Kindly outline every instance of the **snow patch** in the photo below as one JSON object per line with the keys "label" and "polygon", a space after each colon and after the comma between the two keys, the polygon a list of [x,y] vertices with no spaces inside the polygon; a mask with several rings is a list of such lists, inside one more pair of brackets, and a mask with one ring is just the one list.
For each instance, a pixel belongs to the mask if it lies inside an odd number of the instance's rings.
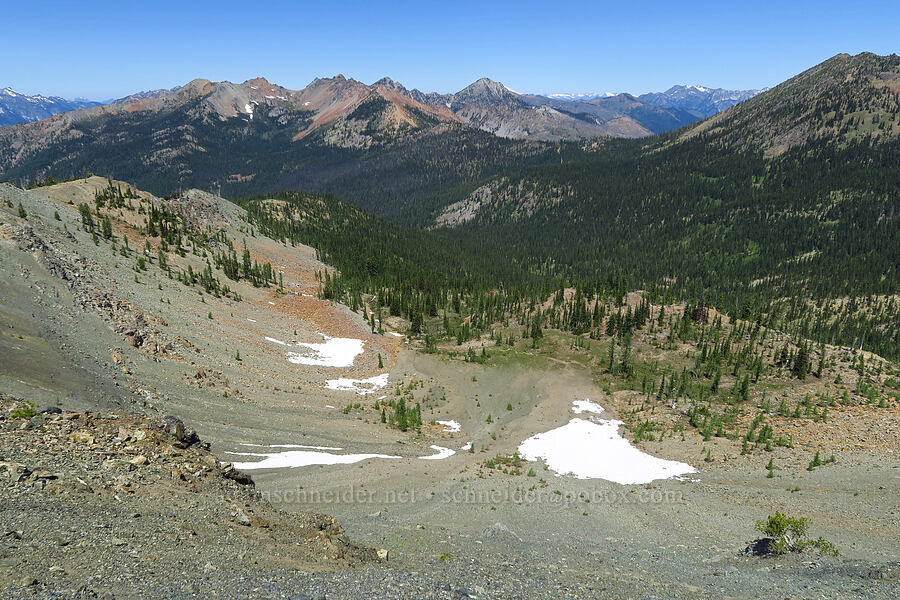
{"label": "snow patch", "polygon": [[466,451],[470,450],[472,446],[472,441],[468,442],[461,447],[460,450]]}
{"label": "snow patch", "polygon": [[395,337],[404,337],[404,334],[402,334],[395,332],[388,332],[389,334]]}
{"label": "snow patch", "polygon": [[591,412],[597,414],[604,412],[603,407],[587,399],[583,400],[578,400],[573,402],[573,411],[575,414],[579,414],[583,412]]}
{"label": "snow patch", "polygon": [[249,318],[247,318],[248,323],[249,322],[256,323],[257,321],[253,319]]}
{"label": "snow patch", "polygon": [[[693,467],[685,463],[661,459],[645,453],[632,445],[617,432],[623,421],[598,419],[592,416],[591,420],[573,418],[566,425],[533,436],[522,442],[517,451],[525,459],[531,461],[543,460],[549,469],[560,475],[571,475],[578,479],[602,479],[621,484],[641,484],[697,472]],[[586,400],[576,402],[573,412],[598,412],[604,409]]]}
{"label": "snow patch", "polygon": [[314,366],[337,367],[348,367],[352,366],[356,356],[363,352],[364,340],[345,338],[333,338],[319,333],[325,341],[321,343],[312,343],[298,342],[294,344],[289,344],[278,339],[266,336],[264,340],[287,347],[298,347],[303,350],[296,352],[289,352],[285,355],[290,363]]}
{"label": "snow patch", "polygon": [[440,421],[440,420],[435,423],[445,426],[444,431],[446,433],[453,433],[461,431],[461,426],[459,422],[452,420]]}
{"label": "snow patch", "polygon": [[240,446],[253,447],[284,448],[301,449],[310,449],[321,450],[340,451],[344,449],[340,447],[332,447],[309,445],[283,444],[276,444],[268,445],[248,443],[241,443]]}
{"label": "snow patch", "polygon": [[341,391],[352,391],[362,396],[372,393],[385,387],[388,383],[388,373],[384,373],[367,379],[360,379],[340,378],[326,381],[326,388]]}
{"label": "snow patch", "polygon": [[451,449],[435,445],[431,445],[430,449],[434,450],[438,453],[432,455],[419,457],[420,459],[427,460],[439,460],[447,458],[457,453]]}
{"label": "snow patch", "polygon": [[316,465],[326,465],[351,464],[375,458],[386,459],[398,459],[402,457],[397,456],[378,454],[335,454],[330,452],[307,450],[291,450],[283,452],[269,453],[228,452],[228,454],[251,457],[262,457],[262,460],[250,462],[233,462],[235,469],[246,471],[250,470],[284,468],[293,468]]}
{"label": "snow patch", "polygon": [[296,346],[307,348],[307,352],[289,352],[287,355],[289,363],[300,364],[314,366],[339,367],[348,367],[353,365],[355,357],[363,352],[364,340],[345,338],[333,338],[323,335],[325,341],[321,343],[297,343]]}

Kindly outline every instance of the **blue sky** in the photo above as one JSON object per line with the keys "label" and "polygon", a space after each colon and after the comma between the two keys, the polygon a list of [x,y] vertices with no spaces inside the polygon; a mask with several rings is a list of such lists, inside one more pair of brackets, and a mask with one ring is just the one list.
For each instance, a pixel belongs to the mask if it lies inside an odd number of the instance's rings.
{"label": "blue sky", "polygon": [[755,88],[773,85],[840,52],[900,53],[900,1],[845,1],[715,2],[597,1],[489,2],[285,2],[183,1],[179,2],[35,1],[8,3],[0,11],[4,25],[0,40],[0,87],[10,86],[22,92],[105,99],[143,90],[174,87],[198,77],[239,82],[260,75],[288,88],[302,88],[315,77],[341,74],[369,83],[385,75],[424,91],[455,92],[483,75],[498,80],[517,91],[538,93],[610,91],[638,93],[663,90],[674,84],[690,83],[735,89]]}

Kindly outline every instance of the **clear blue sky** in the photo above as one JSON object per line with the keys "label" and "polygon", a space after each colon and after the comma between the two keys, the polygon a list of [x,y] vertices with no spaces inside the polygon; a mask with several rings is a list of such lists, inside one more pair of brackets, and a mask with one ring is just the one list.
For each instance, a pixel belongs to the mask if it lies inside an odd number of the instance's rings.
{"label": "clear blue sky", "polygon": [[301,88],[315,77],[342,74],[369,83],[385,75],[424,91],[454,92],[484,75],[522,92],[660,91],[680,82],[743,90],[773,85],[840,52],[900,53],[900,0],[746,2],[744,7],[725,0],[688,2],[662,1],[524,1],[370,2],[204,1],[30,1],[3,3],[0,39],[0,87],[10,86],[22,92],[105,99],[142,90],[173,87],[198,77],[239,82],[260,75],[288,88]]}

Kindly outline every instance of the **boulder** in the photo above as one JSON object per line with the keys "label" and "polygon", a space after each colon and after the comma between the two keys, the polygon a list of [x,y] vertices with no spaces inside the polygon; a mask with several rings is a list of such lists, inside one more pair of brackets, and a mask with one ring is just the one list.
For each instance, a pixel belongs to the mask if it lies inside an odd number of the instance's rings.
{"label": "boulder", "polygon": [[5,476],[10,482],[17,483],[27,478],[31,471],[24,464],[15,462],[0,462],[0,476]]}
{"label": "boulder", "polygon": [[81,430],[69,434],[68,438],[70,442],[84,443],[85,444],[91,445],[95,443],[95,439],[93,435],[86,431]]}
{"label": "boulder", "polygon": [[163,416],[162,422],[164,429],[168,434],[175,438],[178,442],[177,446],[181,448],[186,448],[199,441],[199,438],[194,430],[187,428],[181,420],[171,415]]}

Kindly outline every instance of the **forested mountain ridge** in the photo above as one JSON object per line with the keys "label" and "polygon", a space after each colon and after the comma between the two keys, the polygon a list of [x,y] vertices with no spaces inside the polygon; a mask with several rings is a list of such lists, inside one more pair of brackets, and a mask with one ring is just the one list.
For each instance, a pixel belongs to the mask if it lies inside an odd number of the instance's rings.
{"label": "forested mountain ridge", "polygon": [[[628,177],[638,176],[642,180],[653,176],[654,155],[661,154],[669,157],[663,164],[687,162],[684,168],[695,171],[700,181],[710,178],[713,171],[719,171],[717,177],[752,183],[756,189],[773,183],[773,178],[784,177],[784,162],[772,161],[794,147],[806,146],[810,155],[796,155],[811,170],[819,160],[825,168],[818,173],[806,172],[806,178],[828,177],[834,175],[828,152],[866,154],[871,148],[894,141],[900,133],[900,57],[894,55],[882,57],[866,53],[855,56],[839,55],[743,103],[695,125],[643,142],[616,142],[611,140],[580,146],[582,154],[570,153],[562,165],[555,164],[519,177],[500,177],[485,183],[466,198],[446,208],[436,221],[440,225],[453,225],[474,219],[482,208],[481,220],[495,221],[506,216],[520,217],[531,214],[541,206],[555,206],[563,199],[585,194],[584,184],[591,176],[579,177],[581,170],[596,170],[594,180],[608,175],[603,171],[609,165]],[[540,180],[550,178],[550,173],[560,173],[553,185],[541,187]],[[759,169],[752,181],[745,177],[750,164]],[[880,184],[883,189],[890,189],[890,181]],[[715,147],[714,152],[705,152],[705,146]],[[716,167],[729,162],[728,170]]]}
{"label": "forested mountain ridge", "polygon": [[[308,95],[295,98],[260,81],[227,88],[199,80],[169,96],[146,100],[151,109],[119,110],[111,120],[76,112],[58,118],[73,123],[59,141],[19,160],[15,173],[28,173],[29,166],[55,175],[62,164],[71,171],[127,171],[124,176],[154,191],[208,180],[231,196],[289,189],[331,191],[367,212],[409,225],[455,225],[438,231],[421,231],[383,223],[335,200],[311,205],[329,227],[314,227],[298,216],[281,215],[280,232],[316,246],[348,276],[357,278],[346,290],[380,283],[417,293],[439,285],[447,293],[498,290],[536,298],[561,285],[621,290],[646,289],[667,299],[703,302],[742,318],[767,320],[779,315],[808,336],[835,344],[860,345],[887,356],[900,356],[896,292],[900,289],[897,187],[900,146],[897,123],[897,57],[841,55],[703,123],[646,140],[603,139],[587,142],[553,144],[502,139],[458,122],[435,106],[426,111],[388,85],[373,96],[363,84],[339,78],[314,82]],[[102,141],[103,155],[85,153],[85,139]],[[23,149],[0,144],[0,162]],[[173,97],[186,97],[186,109],[173,110]],[[415,124],[391,118],[401,109]],[[290,98],[283,107],[265,96]],[[181,143],[174,150],[166,136]],[[344,216],[330,222],[333,210]]]}
{"label": "forested mountain ridge", "polygon": [[[43,121],[0,129],[0,177],[25,185],[51,178],[61,180],[91,172],[127,179],[162,196],[195,186],[231,196],[298,188],[335,193],[375,213],[420,225],[430,220],[437,209],[468,194],[491,175],[535,163],[521,158],[541,153],[546,161],[560,148],[536,142],[646,136],[680,127],[698,118],[685,110],[648,104],[626,94],[587,102],[567,102],[515,93],[498,82],[483,78],[455,94],[423,94],[385,77],[371,86],[340,76],[314,80],[302,90],[290,90],[258,78],[238,84],[197,79],[182,87],[136,94],[104,106],[56,115]],[[418,183],[423,174],[430,179],[427,186]],[[440,178],[441,191],[430,185]],[[448,174],[429,174],[438,167]]]}
{"label": "forested mountain ridge", "polygon": [[[251,160],[255,149],[279,150],[281,146],[312,136],[323,145],[351,149],[367,148],[383,137],[397,138],[406,132],[442,122],[458,122],[447,108],[416,103],[384,87],[367,85],[339,76],[329,79],[317,79],[301,91],[288,90],[259,78],[236,84],[198,79],[167,93],[137,95],[114,104],[54,116],[46,121],[2,129],[0,135],[5,147],[0,153],[0,167],[8,176],[75,175],[78,168],[89,168],[94,164],[124,170],[136,167],[127,162],[139,160],[149,166],[178,169],[174,172],[184,175],[205,167],[201,155],[216,152],[215,145],[232,144],[224,150],[236,151],[235,144],[251,143],[241,149]],[[256,175],[239,171],[206,177],[206,185],[220,183],[215,180],[252,178]],[[132,150],[123,157],[114,145],[130,145]]]}
{"label": "forested mountain ridge", "polygon": [[806,71],[763,93],[684,131],[679,140],[702,134],[707,142],[726,147],[760,149],[767,157],[778,156],[792,147],[820,139],[844,142],[869,137],[876,139],[896,137],[900,132],[900,59],[897,55],[881,56],[870,53],[855,55],[840,54]]}
{"label": "forested mountain ridge", "polygon": [[549,148],[528,142],[503,140],[462,124],[446,107],[418,103],[384,86],[372,87],[340,77],[316,80],[298,93],[258,79],[236,84],[197,80],[168,94],[132,98],[128,102],[57,115],[45,121],[0,129],[0,176],[23,185],[49,178],[64,179],[89,173],[120,173],[161,196],[192,187],[212,189],[231,196],[257,192],[299,188],[337,192],[375,210],[384,205],[383,215],[397,217],[400,209],[390,204],[399,195],[429,194],[436,184],[452,188],[483,170],[490,176],[501,169],[486,162],[528,164],[530,155],[549,154]]}
{"label": "forested mountain ridge", "polygon": [[[840,56],[701,124],[646,142],[611,140],[560,163],[524,169],[517,174],[497,177],[443,210],[435,222],[440,226],[457,226],[462,236],[489,236],[494,243],[523,252],[516,259],[526,264],[553,264],[555,272],[578,278],[609,272],[629,277],[635,288],[676,287],[678,297],[701,299],[729,313],[744,316],[791,311],[806,330],[816,330],[834,343],[875,345],[890,355],[900,354],[895,295],[900,287],[900,211],[897,188],[900,172],[900,138],[897,134],[897,57]],[[867,296],[865,309],[854,299]]]}

